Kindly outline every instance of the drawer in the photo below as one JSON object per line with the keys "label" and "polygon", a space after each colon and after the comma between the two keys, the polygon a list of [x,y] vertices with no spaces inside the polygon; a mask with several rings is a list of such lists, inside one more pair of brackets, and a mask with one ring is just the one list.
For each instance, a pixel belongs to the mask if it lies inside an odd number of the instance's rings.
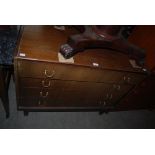
{"label": "drawer", "polygon": [[81,108],[88,109],[95,108],[100,109],[101,105],[97,101],[91,102],[93,101],[87,102],[79,102],[75,100],[73,104],[71,101],[66,102],[66,103],[63,101],[59,99],[55,100],[53,100],[49,98],[45,99],[46,100],[41,100],[37,98],[25,98],[23,97],[19,99],[19,103],[18,107],[27,108],[31,108],[38,109],[36,108],[43,109],[72,109]]}
{"label": "drawer", "polygon": [[[34,98],[38,97],[37,98],[43,97],[43,99],[45,95],[46,96],[49,98],[49,97],[52,98],[57,97],[57,95],[58,91],[50,89],[35,88],[21,88],[20,93],[19,91],[20,95],[20,96],[25,97],[30,97],[31,98],[36,97]],[[40,94],[41,93],[43,94]]]}
{"label": "drawer", "polygon": [[59,97],[64,96],[62,97],[66,96],[66,98],[72,96],[73,96],[73,94],[84,96],[86,98],[92,99],[93,97],[98,98],[96,97],[101,98],[105,97],[105,96],[111,89],[113,85],[104,83],[89,82],[85,82],[69,81],[55,80],[51,80],[51,87],[49,88],[39,87],[41,88],[35,87],[27,87],[27,85],[22,85],[22,87],[20,89],[20,95],[23,96],[39,96],[37,95],[41,92],[39,91],[46,91],[51,92],[47,95],[49,96],[57,93],[58,95],[59,93]]}
{"label": "drawer", "polygon": [[31,78],[20,78],[19,81],[21,87],[24,88],[41,88],[56,89],[58,87],[60,87],[61,83],[62,82],[58,83],[56,82],[61,80],[53,80],[49,78],[44,79],[38,78],[39,79],[35,78],[37,79]]}
{"label": "drawer", "polygon": [[39,78],[47,78],[65,80],[84,81],[106,82],[111,83],[116,83],[120,81],[124,75],[124,72],[120,72],[116,71],[99,69],[86,67],[70,65],[68,64],[60,64],[44,62],[31,61],[25,60],[18,60],[17,64],[18,66],[19,75],[20,77]]}
{"label": "drawer", "polygon": [[[50,96],[46,98],[42,98],[33,96],[24,97],[24,96],[20,98],[21,100],[20,105],[18,106],[31,107],[100,107],[99,101],[95,100],[85,100],[85,98],[84,98],[80,95],[76,94],[76,99],[75,97],[75,93],[71,95],[70,96],[70,97],[61,96],[56,98],[54,96],[52,97]],[[67,93],[63,95],[67,95],[71,93],[68,92],[68,94]]]}
{"label": "drawer", "polygon": [[40,90],[43,89],[52,90],[57,91],[55,90],[62,91],[71,91],[75,90],[79,92],[84,91],[90,91],[90,90],[95,93],[94,94],[102,92],[106,93],[107,92],[111,89],[113,85],[111,84],[106,83],[88,82],[82,81],[84,82],[74,81],[68,81],[48,79],[40,79],[24,78],[20,78],[19,81],[21,89],[28,88],[28,89],[33,88],[39,88]]}
{"label": "drawer", "polygon": [[[96,83],[83,82],[67,81],[63,81],[55,80],[53,85],[57,86],[57,87],[49,89],[50,88],[21,88],[20,93],[21,98],[23,98],[21,104],[25,106],[62,106],[79,107],[85,106],[83,107],[96,106],[100,106],[100,100],[101,102],[102,98],[105,98],[108,91],[109,91],[111,87],[112,86],[108,84]],[[27,104],[27,100],[29,101]]]}

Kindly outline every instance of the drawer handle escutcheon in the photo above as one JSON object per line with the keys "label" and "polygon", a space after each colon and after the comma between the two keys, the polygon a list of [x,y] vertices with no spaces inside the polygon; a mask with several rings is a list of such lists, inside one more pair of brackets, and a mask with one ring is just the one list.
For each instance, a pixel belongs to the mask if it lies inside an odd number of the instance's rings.
{"label": "drawer handle escutcheon", "polygon": [[127,82],[130,83],[130,77],[128,77]]}
{"label": "drawer handle escutcheon", "polygon": [[124,82],[126,80],[126,76],[124,76],[123,78]]}
{"label": "drawer handle escutcheon", "polygon": [[39,105],[41,105],[41,101],[39,99],[38,104]]}
{"label": "drawer handle escutcheon", "polygon": [[113,94],[111,94],[109,99],[111,100],[113,98]]}
{"label": "drawer handle escutcheon", "polygon": [[121,88],[120,84],[119,86],[118,84],[118,90],[122,89]]}
{"label": "drawer handle escutcheon", "polygon": [[107,92],[106,97],[106,99],[109,99],[109,94]]}
{"label": "drawer handle escutcheon", "polygon": [[106,101],[104,101],[103,104],[103,106],[106,106]]}
{"label": "drawer handle escutcheon", "polygon": [[99,104],[103,106],[106,106],[107,105],[106,101],[101,102],[103,101],[99,101]]}
{"label": "drawer handle escutcheon", "polygon": [[48,81],[48,84],[46,86],[44,79],[42,82],[43,87],[50,87],[51,83],[51,81]]}
{"label": "drawer handle escutcheon", "polygon": [[46,77],[51,78],[54,76],[55,72],[54,69],[51,74],[48,74],[48,71],[45,69],[44,73]]}
{"label": "drawer handle escutcheon", "polygon": [[48,92],[47,91],[45,95],[43,95],[43,92],[40,92],[40,96],[46,98],[48,96]]}

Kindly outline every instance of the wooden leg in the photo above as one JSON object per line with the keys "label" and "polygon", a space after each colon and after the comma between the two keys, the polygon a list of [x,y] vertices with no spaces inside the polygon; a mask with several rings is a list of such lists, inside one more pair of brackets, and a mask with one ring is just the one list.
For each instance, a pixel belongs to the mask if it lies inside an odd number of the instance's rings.
{"label": "wooden leg", "polygon": [[11,75],[10,71],[5,70],[1,68],[0,71],[0,80],[1,94],[0,94],[4,108],[6,112],[6,118],[8,118],[10,114],[9,109],[9,104],[8,89]]}
{"label": "wooden leg", "polygon": [[15,75],[13,70],[12,69],[12,75],[13,81],[15,84]]}
{"label": "wooden leg", "polygon": [[104,112],[105,111],[99,111],[99,115],[102,115]]}
{"label": "wooden leg", "polygon": [[28,113],[28,111],[24,111],[24,116],[28,116],[29,111]]}
{"label": "wooden leg", "polygon": [[8,93],[6,92],[5,91],[1,98],[2,100],[3,105],[6,113],[6,118],[9,118],[10,113],[9,110],[9,102]]}
{"label": "wooden leg", "polygon": [[108,114],[108,111],[106,110],[100,110],[99,113],[99,115],[106,114]]}

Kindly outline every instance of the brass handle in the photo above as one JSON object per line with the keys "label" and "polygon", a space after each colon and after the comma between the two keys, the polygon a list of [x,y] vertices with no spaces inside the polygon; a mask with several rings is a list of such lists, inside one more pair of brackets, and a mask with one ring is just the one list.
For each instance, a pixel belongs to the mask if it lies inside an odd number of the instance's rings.
{"label": "brass handle", "polygon": [[106,101],[102,102],[103,101],[99,101],[99,104],[105,106],[106,106]]}
{"label": "brass handle", "polygon": [[124,82],[126,80],[126,76],[124,76],[123,78]]}
{"label": "brass handle", "polygon": [[111,100],[113,98],[113,94],[111,94],[109,99]]}
{"label": "brass handle", "polygon": [[47,83],[46,85],[44,79],[42,82],[43,87],[50,87],[51,83],[51,81],[48,81],[48,85]]}
{"label": "brass handle", "polygon": [[131,79],[132,78],[128,77],[124,76],[123,78],[125,82],[129,83]]}
{"label": "brass handle", "polygon": [[119,84],[118,86],[118,90],[120,90],[121,86]]}
{"label": "brass handle", "polygon": [[106,97],[107,100],[111,100],[113,98],[113,94],[107,94]]}
{"label": "brass handle", "polygon": [[113,88],[119,90],[120,90],[121,86],[119,85],[115,85],[114,83]]}
{"label": "brass handle", "polygon": [[41,105],[41,101],[39,99],[38,104],[39,105]]}
{"label": "brass handle", "polygon": [[48,96],[48,92],[47,91],[45,95],[43,95],[43,92],[40,92],[40,96],[44,98],[46,98]]}
{"label": "brass handle", "polygon": [[106,106],[106,102],[104,100],[103,105]]}
{"label": "brass handle", "polygon": [[109,98],[109,94],[107,92],[106,96],[107,100]]}
{"label": "brass handle", "polygon": [[38,101],[38,105],[42,105],[46,103],[46,102],[47,101],[42,99]]}
{"label": "brass handle", "polygon": [[127,80],[128,83],[130,83],[130,77],[128,77]]}
{"label": "brass handle", "polygon": [[116,84],[114,84],[113,86],[114,90],[116,88]]}
{"label": "brass handle", "polygon": [[55,72],[54,69],[50,75],[46,69],[45,69],[44,73],[46,77],[51,78],[54,76]]}

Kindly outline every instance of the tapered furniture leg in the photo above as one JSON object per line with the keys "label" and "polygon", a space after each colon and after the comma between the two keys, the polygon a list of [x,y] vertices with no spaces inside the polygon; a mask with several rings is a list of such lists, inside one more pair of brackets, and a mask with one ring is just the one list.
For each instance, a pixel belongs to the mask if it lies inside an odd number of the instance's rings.
{"label": "tapered furniture leg", "polygon": [[0,70],[0,95],[2,102],[3,105],[6,113],[6,118],[8,118],[10,114],[9,109],[9,104],[8,89],[10,81],[11,73],[9,69],[8,68],[6,69],[1,67]]}
{"label": "tapered furniture leg", "polygon": [[24,111],[24,116],[28,116],[29,111],[28,113],[28,111]]}
{"label": "tapered furniture leg", "polygon": [[6,118],[9,118],[10,113],[9,110],[9,104],[8,93],[7,92],[1,97],[3,104],[6,114]]}

